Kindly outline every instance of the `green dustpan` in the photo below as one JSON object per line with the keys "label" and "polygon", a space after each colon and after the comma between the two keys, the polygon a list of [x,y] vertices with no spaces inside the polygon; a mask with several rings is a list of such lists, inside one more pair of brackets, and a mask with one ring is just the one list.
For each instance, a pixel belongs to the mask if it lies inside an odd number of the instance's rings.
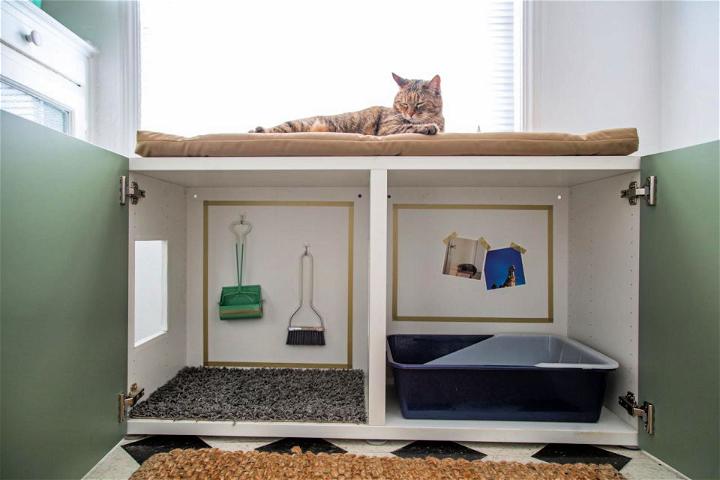
{"label": "green dustpan", "polygon": [[244,286],[231,286],[223,287],[221,291],[221,296],[219,304],[219,316],[221,320],[250,319],[257,318],[261,318],[263,314],[261,294],[261,289],[260,285],[246,285]]}
{"label": "green dustpan", "polygon": [[[252,225],[244,219],[244,215],[242,215],[241,220],[230,225],[230,229],[237,236],[237,241],[235,245],[236,267],[238,285],[222,287],[219,305],[219,319],[224,320],[251,319],[259,318],[263,317],[261,286],[259,285],[243,285],[242,280],[245,246],[245,239],[252,229]],[[239,227],[243,230],[241,232],[237,231]]]}

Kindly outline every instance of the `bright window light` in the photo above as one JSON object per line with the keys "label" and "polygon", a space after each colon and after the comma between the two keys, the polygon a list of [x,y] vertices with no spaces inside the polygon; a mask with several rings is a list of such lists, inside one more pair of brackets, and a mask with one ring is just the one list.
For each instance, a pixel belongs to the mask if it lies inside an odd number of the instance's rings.
{"label": "bright window light", "polygon": [[223,0],[140,0],[142,64],[141,128],[185,135],[225,132],[245,132],[257,126],[270,127],[285,121],[308,116],[341,113],[378,105],[390,106],[397,89],[390,72],[409,78],[429,79],[436,74],[441,75],[446,131],[465,132],[514,130],[519,126],[517,94],[518,89],[521,21],[519,4],[513,1],[461,1],[445,2],[418,0],[411,2],[368,0],[353,2],[330,0],[227,1]]}
{"label": "bright window light", "polygon": [[134,302],[134,338],[136,347],[167,332],[167,241],[135,241]]}

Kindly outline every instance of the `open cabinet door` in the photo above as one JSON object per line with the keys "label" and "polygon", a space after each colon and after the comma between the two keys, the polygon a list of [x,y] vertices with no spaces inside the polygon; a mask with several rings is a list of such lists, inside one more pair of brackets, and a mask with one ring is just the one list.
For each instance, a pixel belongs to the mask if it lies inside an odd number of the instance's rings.
{"label": "open cabinet door", "polygon": [[642,178],[657,176],[657,205],[650,206],[641,198],[640,288],[639,399],[653,404],[655,409],[654,434],[650,435],[640,426],[640,447],[693,479],[720,479],[718,460],[720,419],[719,407],[720,379],[719,335],[720,313],[718,305],[720,273],[718,141],[650,156],[642,158]]}
{"label": "open cabinet door", "polygon": [[118,422],[118,394],[126,389],[127,349],[127,308],[128,206],[119,205],[119,177],[128,173],[128,159],[2,111],[2,154],[0,166],[1,206],[1,263],[2,365],[1,428],[2,478],[80,478],[121,439],[125,427]]}

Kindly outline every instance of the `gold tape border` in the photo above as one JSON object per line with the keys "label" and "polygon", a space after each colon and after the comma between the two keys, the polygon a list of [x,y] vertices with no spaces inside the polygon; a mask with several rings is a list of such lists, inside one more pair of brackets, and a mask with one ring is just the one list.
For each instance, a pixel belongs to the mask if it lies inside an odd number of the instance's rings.
{"label": "gold tape border", "polygon": [[[228,366],[232,367],[317,368],[347,369],[352,368],[353,350],[353,335],[354,251],[354,202],[350,201],[244,201],[222,200],[204,200],[203,205],[203,366]],[[208,336],[209,320],[208,309],[209,305],[208,276],[209,242],[208,221],[209,207],[213,206],[273,206],[296,207],[343,207],[348,208],[348,287],[347,347],[347,359],[345,364],[330,363],[253,362],[219,361],[209,361],[209,341]]]}
{"label": "gold tape border", "polygon": [[[393,204],[393,223],[392,246],[393,250],[392,263],[392,321],[460,322],[486,322],[509,323],[553,323],[554,310],[553,304],[554,300],[553,245],[553,205],[526,205],[504,204]],[[398,315],[398,251],[399,231],[398,227],[400,210],[530,210],[547,212],[548,264],[548,312],[547,317],[471,317],[437,316],[404,316]]]}

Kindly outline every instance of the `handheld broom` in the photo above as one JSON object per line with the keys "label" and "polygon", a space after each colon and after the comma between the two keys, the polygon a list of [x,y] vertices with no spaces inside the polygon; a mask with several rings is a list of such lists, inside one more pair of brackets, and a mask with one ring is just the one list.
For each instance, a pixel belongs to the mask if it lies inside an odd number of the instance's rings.
{"label": "handheld broom", "polygon": [[[315,307],[313,301],[314,267],[314,262],[313,257],[309,251],[309,245],[306,243],[304,252],[300,257],[299,305],[290,318],[288,324],[288,333],[286,345],[325,345],[324,330],[325,332],[324,322],[322,317]],[[309,277],[308,300],[310,309],[319,321],[319,326],[297,326],[293,325],[293,319],[305,306],[304,284],[305,282],[304,269],[306,258],[308,262],[310,273]]]}

